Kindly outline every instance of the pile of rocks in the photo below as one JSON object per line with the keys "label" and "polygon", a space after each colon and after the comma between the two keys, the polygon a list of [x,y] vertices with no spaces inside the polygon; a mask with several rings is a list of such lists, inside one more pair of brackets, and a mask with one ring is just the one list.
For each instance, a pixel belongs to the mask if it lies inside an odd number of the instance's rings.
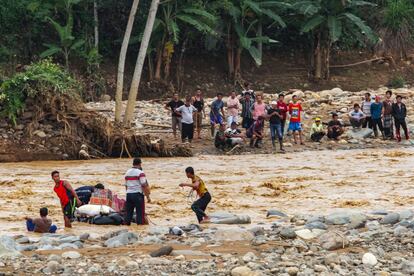
{"label": "pile of rocks", "polygon": [[[0,272],[21,273],[71,274],[75,273],[84,274],[126,274],[137,270],[144,275],[157,273],[163,275],[213,274],[218,275],[333,275],[405,275],[414,273],[413,239],[414,235],[414,212],[410,210],[400,212],[374,211],[370,213],[351,211],[336,212],[325,216],[311,215],[302,215],[288,216],[282,213],[269,212],[273,223],[264,223],[254,226],[212,226],[203,229],[194,225],[179,227],[181,231],[174,231],[170,227],[154,226],[147,231],[139,234],[123,230],[109,233],[103,236],[92,234],[85,234],[78,236],[55,234],[46,234],[38,239],[24,236],[8,237],[4,236],[0,237]],[[153,248],[144,253],[142,245]],[[129,248],[124,251],[117,251],[112,248]]]}

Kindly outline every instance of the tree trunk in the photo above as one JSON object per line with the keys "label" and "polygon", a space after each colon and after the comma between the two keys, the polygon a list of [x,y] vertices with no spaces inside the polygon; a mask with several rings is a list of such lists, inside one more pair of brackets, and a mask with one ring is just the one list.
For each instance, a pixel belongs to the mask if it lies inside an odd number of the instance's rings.
{"label": "tree trunk", "polygon": [[121,122],[122,106],[123,84],[124,80],[124,73],[125,65],[127,50],[132,30],[139,2],[139,0],[134,0],[131,8],[129,17],[121,48],[119,59],[117,77],[117,83],[115,99],[116,103],[115,110],[115,120],[118,124]]}
{"label": "tree trunk", "polygon": [[229,79],[234,79],[234,51],[232,39],[231,25],[229,26],[228,27],[227,40],[226,44],[227,48],[227,57],[228,67]]}
{"label": "tree trunk", "polygon": [[158,48],[157,47],[156,60],[156,64],[155,75],[154,77],[156,80],[160,80],[161,78],[162,57],[163,55],[164,50],[164,46],[165,36],[164,36]]}
{"label": "tree trunk", "polygon": [[147,54],[148,70],[148,77],[149,81],[152,81],[154,77],[154,71],[153,67],[152,54],[150,53]]}
{"label": "tree trunk", "polygon": [[325,78],[327,81],[330,77],[330,68],[329,70],[330,62],[330,52],[331,44],[329,41],[326,45],[324,61],[325,61],[324,66],[325,66],[324,71]]}
{"label": "tree trunk", "polygon": [[321,37],[320,32],[317,36],[316,46],[315,51],[315,72],[314,74],[315,80],[320,80],[322,76],[322,62],[321,43]]}
{"label": "tree trunk", "polygon": [[98,12],[98,0],[94,0],[93,4],[94,6],[94,46],[98,51],[99,41],[99,29]]}
{"label": "tree trunk", "polygon": [[237,48],[236,53],[236,55],[234,59],[234,81],[241,79],[241,56],[242,50],[241,48]]}
{"label": "tree trunk", "polygon": [[133,77],[129,94],[128,101],[125,113],[124,120],[124,126],[129,127],[131,123],[133,117],[139,85],[142,73],[142,71],[150,39],[152,32],[157,11],[160,0],[152,0],[147,21],[146,24],[143,37],[138,55]]}

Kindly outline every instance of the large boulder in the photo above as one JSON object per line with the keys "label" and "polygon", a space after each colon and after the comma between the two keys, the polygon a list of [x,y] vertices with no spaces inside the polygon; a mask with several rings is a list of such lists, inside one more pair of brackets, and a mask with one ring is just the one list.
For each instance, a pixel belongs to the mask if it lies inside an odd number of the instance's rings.
{"label": "large boulder", "polygon": [[336,232],[327,232],[325,233],[319,237],[319,242],[324,249],[329,250],[336,250],[338,249],[347,247],[349,244],[349,242],[347,238],[344,234]]}
{"label": "large boulder", "polygon": [[345,134],[346,137],[348,137],[348,139],[353,139],[360,140],[368,138],[372,136],[373,136],[374,132],[372,129],[368,128],[363,128],[359,129],[349,129]]}
{"label": "large boulder", "polygon": [[240,241],[245,240],[249,241],[253,240],[254,236],[251,232],[245,229],[235,227],[232,228],[218,229],[214,235],[214,239],[217,241]]}
{"label": "large boulder", "polygon": [[124,246],[134,243],[138,241],[138,236],[135,234],[131,232],[127,232],[125,233],[121,233],[120,235],[113,237],[109,239],[104,243],[106,247],[112,248]]}
{"label": "large boulder", "polygon": [[237,215],[229,213],[223,212],[218,212],[209,215],[210,219],[210,222],[214,224],[250,224],[251,222],[251,218],[247,215]]}
{"label": "large boulder", "polygon": [[13,238],[12,238],[8,236],[1,236],[0,239],[0,257],[12,257],[21,255],[17,249],[17,246]]}

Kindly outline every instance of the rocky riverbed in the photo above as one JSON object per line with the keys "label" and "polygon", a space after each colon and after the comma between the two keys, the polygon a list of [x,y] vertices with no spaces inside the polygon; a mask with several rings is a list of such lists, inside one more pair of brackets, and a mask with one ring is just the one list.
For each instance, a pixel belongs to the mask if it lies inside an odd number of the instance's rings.
{"label": "rocky riverbed", "polygon": [[160,226],[151,226],[148,231],[139,233],[134,231],[122,230],[100,235],[86,233],[79,235],[57,234],[45,234],[37,237],[21,235],[0,237],[0,272],[6,275],[25,274],[100,275],[104,274],[125,275],[135,274],[144,275],[228,275],[239,276],[262,275],[406,275],[414,273],[413,239],[414,235],[414,211],[389,212],[385,210],[377,210],[365,213],[354,210],[333,213],[326,215],[290,215],[271,209],[268,213],[273,222],[243,226],[239,225],[227,226],[210,224],[201,226],[189,225],[171,228]]}

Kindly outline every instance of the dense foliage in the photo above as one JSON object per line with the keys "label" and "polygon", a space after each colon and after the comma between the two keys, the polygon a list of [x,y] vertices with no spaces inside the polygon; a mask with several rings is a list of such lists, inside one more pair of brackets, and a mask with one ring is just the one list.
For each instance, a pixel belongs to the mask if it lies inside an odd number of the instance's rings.
{"label": "dense foliage", "polygon": [[24,110],[27,98],[30,98],[42,103],[39,105],[47,104],[49,100],[57,97],[64,96],[71,98],[76,98],[80,90],[81,90],[79,85],[63,68],[47,59],[32,64],[25,68],[24,72],[18,73],[11,78],[0,84],[0,104],[2,112],[1,115],[9,118],[14,124],[19,114]]}
{"label": "dense foliage", "polygon": [[[248,58],[255,62],[257,66],[261,66],[263,52],[275,47],[279,50],[297,50],[305,52],[312,77],[316,79],[329,77],[329,62],[332,48],[376,47],[386,54],[395,54],[404,58],[412,40],[414,6],[411,0],[212,0],[163,0],[160,5],[147,54],[146,68],[151,79],[173,80],[179,83],[180,61],[185,53],[210,53],[226,57],[229,80],[237,80],[242,78],[241,59]],[[111,0],[3,0],[0,9],[0,62],[10,65],[11,71],[20,63],[26,64],[44,57],[51,56],[70,70],[83,70],[87,73],[95,74],[100,62],[106,60],[116,64],[130,9],[132,5],[132,0],[115,1]],[[136,55],[138,50],[151,0],[140,0],[133,31],[128,55]],[[171,64],[177,65],[177,75],[172,75]],[[99,75],[92,78],[99,79]]]}

